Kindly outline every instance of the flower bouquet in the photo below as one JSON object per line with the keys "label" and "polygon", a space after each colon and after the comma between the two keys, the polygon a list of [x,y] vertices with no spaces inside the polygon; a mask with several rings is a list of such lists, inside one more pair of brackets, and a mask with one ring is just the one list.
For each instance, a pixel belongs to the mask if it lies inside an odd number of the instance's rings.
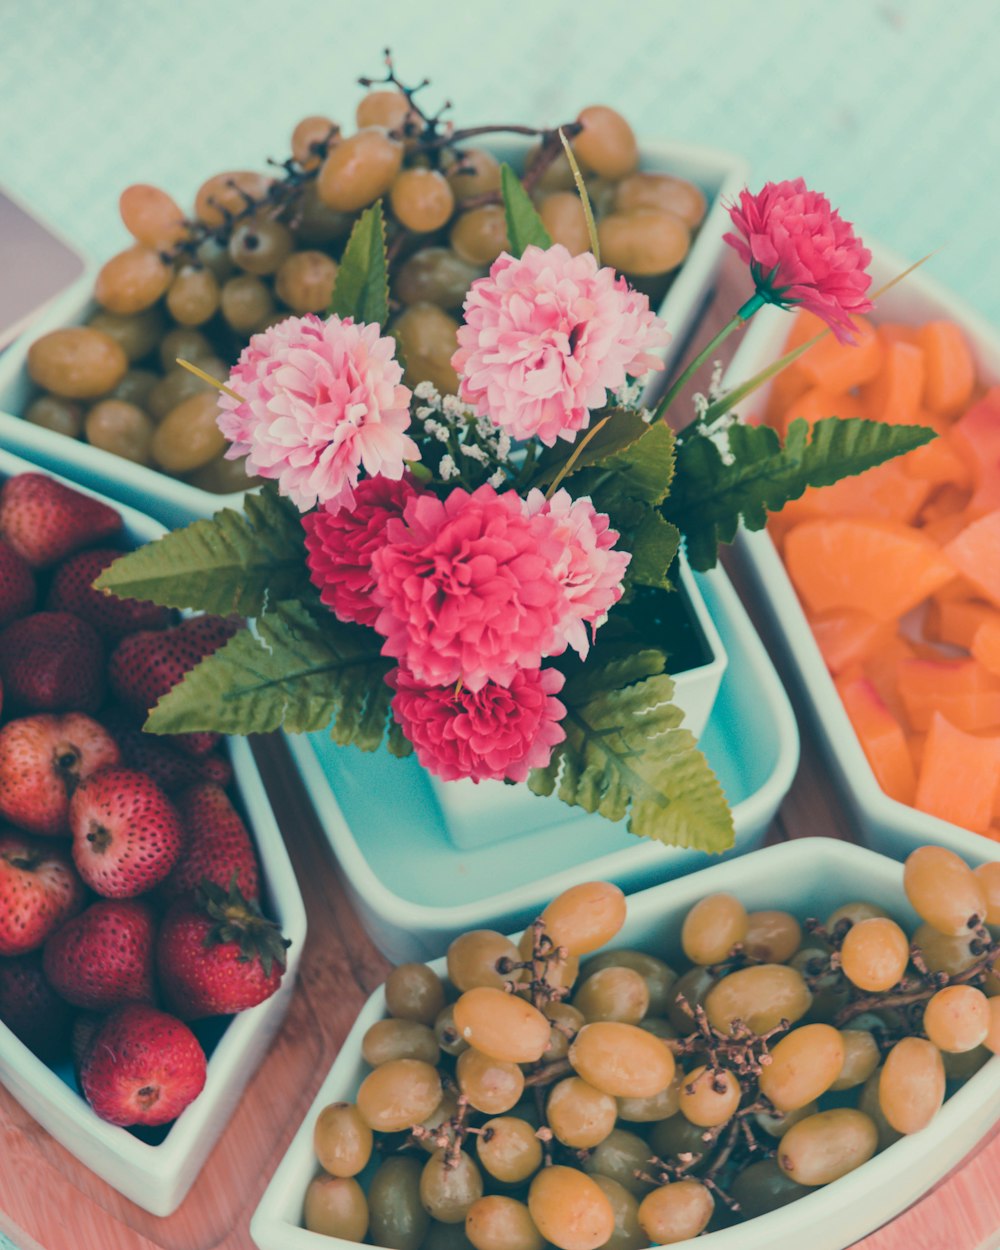
{"label": "flower bouquet", "polygon": [[932,439],[932,429],[840,418],[792,422],[783,444],[771,429],[739,423],[733,406],[777,365],[737,392],[696,397],[693,421],[678,420],[676,400],[697,369],[765,303],[811,308],[842,341],[851,338],[851,315],[868,309],[868,251],[825,199],[799,181],[771,184],[731,206],[731,243],[751,271],[756,292],[651,409],[643,404],[644,384],[670,334],[643,294],[602,265],[585,186],[566,142],[590,229],[591,250],[575,255],[552,240],[513,170],[501,170],[508,248],[470,288],[452,363],[461,381],[458,395],[442,395],[428,382],[407,388],[395,340],[383,330],[390,316],[383,211],[378,201],[358,219],[341,262],[329,317],[293,316],[253,336],[221,389],[218,421],[230,451],[266,483],[239,512],[224,510],[117,561],[95,583],[115,595],[248,618],[248,624],[158,701],[146,724],[151,733],[329,730],[338,744],[410,754],[440,779],[521,783],[673,845],[721,852],[733,843],[732,820],[720,786],[674,704],[668,639],[680,606],[671,573],[683,540],[693,567],[707,570],[742,522],[754,529],[802,491],[860,472]]}

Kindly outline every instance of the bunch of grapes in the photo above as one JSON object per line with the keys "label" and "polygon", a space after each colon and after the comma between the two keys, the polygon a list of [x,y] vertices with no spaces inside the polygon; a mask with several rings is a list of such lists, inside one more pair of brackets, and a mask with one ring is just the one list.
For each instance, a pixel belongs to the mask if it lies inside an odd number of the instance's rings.
{"label": "bunch of grapes", "polygon": [[321,1169],[305,1193],[304,1225],[312,1231],[398,1250],[598,1250],[630,1250],[675,1242],[767,1213],[849,1173],[903,1135],[924,1129],[942,1104],[950,1082],[963,1081],[1000,1050],[1000,944],[988,926],[1000,925],[1000,862],[975,869],[942,847],[915,850],[905,865],[905,893],[922,922],[911,937],[882,909],[866,901],[848,902],[821,923],[778,910],[750,912],[729,893],[706,897],[689,910],[679,935],[686,968],[672,967],[658,955],[634,949],[604,949],[625,923],[626,899],[612,884],[576,885],[553,901],[517,943],[493,930],[465,932],[448,949],[446,982],[423,963],[397,966],[384,986],[388,1017],[372,1025],[363,1038],[363,1057],[371,1068],[352,1103],[332,1103],[316,1119],[313,1142]]}
{"label": "bunch of grapes", "polygon": [[[330,304],[343,250],[358,215],[380,198],[385,205],[393,314],[390,327],[399,345],[409,385],[430,381],[442,395],[456,392],[458,381],[451,364],[461,306],[469,287],[508,245],[498,159],[480,142],[507,132],[535,138],[521,177],[553,239],[577,255],[591,247],[582,204],[557,130],[501,125],[459,129],[446,119],[448,107],[431,116],[417,101],[420,90],[401,83],[388,56],[384,81],[360,80],[369,90],[358,105],[353,135],[325,116],[307,116],[292,130],[290,158],[272,164],[271,174],[242,170],[217,173],[200,187],[189,219],[166,191],[147,185],[130,185],[119,198],[122,220],[136,242],[103,265],[95,285],[98,309],[83,326],[54,331],[34,343],[29,358],[29,374],[41,390],[24,413],[27,420],[220,493],[247,487],[244,464],[223,459],[224,443],[215,423],[215,391],[175,362],[183,358],[221,382],[251,335],[291,315],[324,314]],[[570,138],[594,206],[602,258],[657,300],[662,298],[706,212],[705,196],[698,186],[667,174],[638,172],[638,145],[628,122],[611,108],[591,105],[561,129]]]}

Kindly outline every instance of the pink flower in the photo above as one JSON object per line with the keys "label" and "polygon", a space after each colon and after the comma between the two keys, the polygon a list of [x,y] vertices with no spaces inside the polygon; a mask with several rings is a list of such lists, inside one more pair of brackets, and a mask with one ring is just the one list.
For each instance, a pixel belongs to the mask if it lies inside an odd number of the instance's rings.
{"label": "pink flower", "polygon": [[279,489],[304,512],[319,502],[333,508],[351,506],[361,470],[398,480],[404,471],[404,461],[420,458],[416,444],[404,432],[410,421],[410,390],[401,384],[402,370],[395,358],[395,343],[374,324],[358,324],[333,316],[324,321],[311,314],[301,318],[292,317],[252,337],[230,374],[229,386],[243,397],[243,403],[224,393],[220,396],[219,428],[232,445],[226,454],[229,459],[246,455],[248,473],[279,480]]}
{"label": "pink flower", "polygon": [[566,713],[564,705],[553,696],[563,687],[563,675],[556,669],[524,669],[516,672],[506,686],[489,681],[476,692],[465,686],[456,694],[454,687],[424,686],[404,668],[396,668],[385,679],[396,692],[392,702],[394,716],[415,749],[419,762],[445,781],[471,778],[475,783],[487,779],[525,782],[531,769],[548,765],[554,747],[566,737],[559,723]]}
{"label": "pink flower", "polygon": [[442,686],[460,681],[474,693],[490,682],[508,685],[520,668],[538,668],[543,657],[561,648],[557,627],[566,613],[566,596],[555,572],[561,553],[551,526],[539,524],[524,514],[523,501],[513,491],[499,495],[487,484],[470,493],[458,487],[443,502],[431,493],[416,495],[406,503],[402,519],[389,519],[386,543],[371,554],[376,584],[372,599],[382,609],[374,626],[386,638],[382,654],[397,657],[419,682]]}
{"label": "pink flower", "polygon": [[461,378],[460,396],[517,440],[537,436],[548,446],[560,437],[570,441],[589,424],[590,410],[604,406],[611,391],[663,364],[652,352],[670,341],[664,323],[650,311],[647,297],[635,291],[610,268],[600,268],[590,252],[573,257],[563,245],[544,249],[530,245],[519,260],[504,252],[493,264],[487,277],[474,281],[465,300],[465,323],[457,332],[459,347],[451,362]]}
{"label": "pink flower", "polygon": [[768,301],[782,306],[801,305],[825,321],[841,342],[854,341],[850,315],[867,312],[872,306],[865,293],[872,281],[866,270],[872,255],[823,194],[809,190],[800,178],[766,185],[756,196],[744,188],[737,205],[728,206],[731,218],[739,233],[723,236],[749,266],[759,294]]}
{"label": "pink flower", "polygon": [[332,511],[327,505],[304,516],[302,520],[306,533],[307,562],[312,582],[321,591],[320,599],[340,620],[370,626],[374,624],[379,612],[371,597],[374,581],[371,565],[372,553],[386,541],[386,526],[389,518],[402,516],[406,502],[417,493],[408,476],[397,481],[378,476],[360,481],[356,488],[353,508],[342,508]]}
{"label": "pink flower", "polygon": [[612,550],[620,534],[611,528],[608,515],[597,512],[588,497],[574,499],[562,488],[548,501],[537,488],[528,494],[525,505],[528,515],[549,519],[560,553],[554,571],[565,592],[567,608],[557,630],[584,660],[590,646],[586,626],[590,625],[593,633],[603,623],[611,607],[620,600],[623,592],[622,580],[632,556],[628,551]]}

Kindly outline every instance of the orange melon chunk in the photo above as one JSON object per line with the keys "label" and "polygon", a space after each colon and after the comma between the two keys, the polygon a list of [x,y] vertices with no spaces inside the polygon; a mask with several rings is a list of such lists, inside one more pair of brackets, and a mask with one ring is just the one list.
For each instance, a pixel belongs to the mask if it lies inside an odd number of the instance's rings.
{"label": "orange melon chunk", "polygon": [[1000,607],[1000,508],[971,523],[944,548],[944,554],[951,562],[956,571],[966,578],[986,599]]}
{"label": "orange melon chunk", "polygon": [[979,625],[973,637],[970,649],[973,656],[990,674],[1000,678],[1000,614],[993,614]]}
{"label": "orange melon chunk", "polygon": [[927,481],[934,486],[952,485],[959,489],[970,489],[972,485],[972,471],[967,459],[955,449],[941,417],[921,411],[917,414],[916,423],[934,428],[939,436],[930,442],[907,453],[900,460],[903,470],[912,477]]}
{"label": "orange melon chunk", "polygon": [[893,635],[895,629],[891,623],[878,621],[864,613],[853,611],[839,611],[822,614],[810,620],[812,631],[828,668],[832,674],[839,675],[853,665],[860,664],[888,642]]}
{"label": "orange melon chunk", "polygon": [[935,713],[931,722],[916,790],[915,805],[918,809],[975,832],[985,832],[991,824],[996,793],[1000,783],[1000,737],[981,737],[963,732],[940,713]]}
{"label": "orange melon chunk", "polygon": [[952,578],[954,570],[935,542],[907,526],[887,521],[841,518],[803,523],[787,534],[785,554],[790,577],[812,614],[833,610],[851,609],[867,613],[881,621],[891,621],[903,615]]}
{"label": "orange melon chunk", "polygon": [[903,424],[915,422],[923,398],[924,382],[924,368],[922,352],[918,346],[902,341],[891,341],[884,344],[880,371],[874,378],[860,388],[860,395],[868,416],[874,420]]}
{"label": "orange melon chunk", "polygon": [[952,599],[934,598],[929,607],[926,623],[928,634],[938,642],[970,650],[978,629],[986,622],[993,620],[1000,622],[1000,613],[990,605],[978,599]]}
{"label": "orange melon chunk", "polygon": [[876,377],[881,366],[883,349],[876,331],[871,323],[860,317],[851,318],[856,338],[855,344],[841,344],[833,335],[829,335],[811,348],[796,362],[804,376],[810,379],[813,385],[837,392],[845,392]]}
{"label": "orange melon chunk", "polygon": [[864,410],[859,400],[854,396],[837,392],[820,387],[812,386],[794,399],[787,407],[776,427],[784,437],[792,421],[801,418],[806,420],[810,428],[819,420],[833,416],[842,418],[864,416]]}
{"label": "orange melon chunk", "polygon": [[851,681],[838,681],[837,687],[848,715],[879,784],[885,793],[901,802],[912,804],[916,787],[916,775],[905,735],[902,728],[886,707],[871,682],[863,678]]}
{"label": "orange melon chunk", "polygon": [[792,507],[796,510],[791,514],[801,519],[823,516],[874,518],[910,523],[919,516],[928,496],[933,488],[930,483],[910,477],[904,472],[900,461],[893,460],[822,488],[808,488],[801,498],[786,506],[785,511]]}
{"label": "orange melon chunk", "polygon": [[941,712],[957,727],[967,732],[1000,729],[1000,681],[974,659],[958,660],[916,658],[900,662],[898,670],[898,689],[911,727],[917,731],[929,729],[934,713]]}
{"label": "orange melon chunk", "polygon": [[879,650],[872,655],[863,665],[864,674],[874,685],[880,697],[897,720],[901,722],[906,722],[906,710],[898,691],[898,680],[899,666],[904,660],[916,658],[917,654],[913,646],[903,638],[896,634]]}
{"label": "orange melon chunk", "polygon": [[967,506],[973,516],[980,516],[1000,508],[1000,387],[993,387],[956,422],[952,429],[952,440],[956,450],[966,458],[971,467],[975,481],[975,490]]}
{"label": "orange melon chunk", "polygon": [[930,409],[945,416],[955,416],[970,402],[975,382],[975,363],[963,331],[956,323],[945,320],[927,322],[919,328],[917,339],[924,357],[924,401]]}

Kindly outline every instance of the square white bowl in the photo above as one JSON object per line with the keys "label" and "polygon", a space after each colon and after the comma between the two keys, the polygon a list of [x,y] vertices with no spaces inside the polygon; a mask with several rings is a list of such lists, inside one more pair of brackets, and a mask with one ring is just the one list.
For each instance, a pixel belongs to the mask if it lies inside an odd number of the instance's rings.
{"label": "square white bowl", "polygon": [[[843,1250],[911,1205],[969,1152],[1000,1115],[1000,1057],[995,1057],[947,1101],[930,1127],[901,1140],[852,1173],[773,1213],[725,1230],[677,1244],[680,1250],[785,1250]],[[710,892],[729,891],[751,909],[780,907],[805,916],[824,916],[841,903],[863,896],[912,928],[917,919],[903,894],[901,865],[865,849],[823,837],[780,844],[630,896],[625,927],[609,946],[639,947],[672,959],[678,955],[681,923],[688,908]],[[348,1250],[353,1243],[309,1232],[300,1226],[305,1189],[318,1170],[313,1151],[313,1128],[319,1112],[332,1101],[351,1101],[368,1069],[361,1056],[361,1042],[367,1029],[386,1014],[384,992],[381,988],[370,997],[261,1200],[251,1222],[251,1235],[260,1250]],[[443,958],[431,965],[441,976],[446,972]]]}
{"label": "square white bowl", "polygon": [[[917,845],[930,842],[946,846],[965,858],[980,861],[1000,858],[1000,844],[890,798],[880,787],[845,710],[779,552],[767,532],[740,532],[736,545],[737,557],[751,580],[771,626],[773,639],[801,694],[833,772],[867,843],[878,850],[902,859]],[[920,269],[878,299],[871,320],[916,324],[943,317],[962,325],[973,351],[981,380],[1000,381],[1000,333]],[[767,307],[754,318],[727,373],[724,385],[734,387],[780,357],[793,322],[789,314]],[[871,267],[874,290],[904,271],[908,262],[876,244]],[[768,399],[766,387],[743,403],[744,413],[762,413]]]}
{"label": "square white bowl", "polygon": [[[261,862],[265,909],[291,941],[286,970],[279,990],[268,1000],[233,1017],[210,1053],[204,1090],[170,1127],[160,1144],[153,1145],[97,1117],[77,1090],[68,1064],[51,1069],[0,1023],[0,1082],[53,1137],[116,1190],[154,1215],[168,1216],[182,1201],[215,1144],[279,1028],[290,1003],[306,935],[306,914],[296,878],[248,742],[238,737],[227,741],[234,775],[233,787]],[[123,517],[127,542],[137,545],[157,539],[166,532],[159,523],[74,482],[54,475],[65,484],[114,506]],[[0,480],[37,467],[0,449]]]}
{"label": "square white bowl", "polygon": [[[137,465],[105,451],[24,421],[20,416],[35,388],[25,370],[28,347],[38,336],[61,326],[83,322],[93,309],[89,282],[79,285],[70,299],[61,300],[0,358],[0,445],[57,472],[62,472],[152,516],[173,529],[225,507],[240,508],[244,492],[217,494],[196,487],[148,467]],[[735,198],[744,182],[748,168],[742,158],[710,148],[656,141],[641,145],[641,169],[668,171],[698,184],[706,194],[709,208],[687,256],[658,310],[674,336],[663,354],[668,366],[682,347],[708,299],[724,250],[722,238],[729,221],[722,201]],[[529,141],[506,139],[491,145],[499,157],[516,162],[529,150]]]}

